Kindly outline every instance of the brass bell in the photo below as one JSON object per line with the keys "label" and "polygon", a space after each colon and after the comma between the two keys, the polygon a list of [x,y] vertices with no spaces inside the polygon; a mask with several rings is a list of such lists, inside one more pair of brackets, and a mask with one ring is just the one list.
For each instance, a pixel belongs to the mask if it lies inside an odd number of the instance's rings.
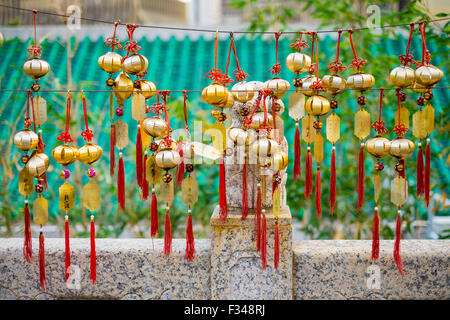
{"label": "brass bell", "polygon": [[126,73],[134,75],[138,75],[143,73],[147,70],[148,66],[148,61],[146,57],[142,55],[135,53],[134,53],[123,61],[123,65],[122,68]]}
{"label": "brass bell", "polygon": [[78,159],[79,153],[78,149],[72,146],[64,145],[60,145],[53,149],[52,154],[53,159],[60,164],[64,166],[67,166],[74,162]]}
{"label": "brass bell", "polygon": [[276,77],[275,78],[268,80],[263,84],[263,88],[272,90],[273,94],[277,99],[281,99],[286,93],[289,89],[291,84],[287,81],[283,79]]}
{"label": "brass bell", "polygon": [[221,105],[222,104],[226,102],[228,98],[228,91],[226,87],[220,84],[216,83],[212,83],[212,84],[208,86],[202,90],[202,97],[205,102],[213,106]]}
{"label": "brass bell", "polygon": [[29,76],[33,79],[36,80],[44,76],[49,72],[50,68],[50,66],[47,61],[44,60],[36,57],[28,59],[24,62],[23,67],[24,73]]}
{"label": "brass bell", "polygon": [[274,140],[267,138],[267,136],[262,136],[257,139],[251,146],[251,152],[252,152],[251,156],[256,156],[258,160],[259,163],[263,163],[265,161],[269,158],[279,150],[279,143]]}
{"label": "brass bell", "polygon": [[420,85],[427,87],[431,87],[440,81],[443,77],[443,71],[438,68],[430,64],[426,65],[424,65],[420,67],[415,70],[415,76],[416,82]]}
{"label": "brass bell", "polygon": [[91,164],[97,161],[101,158],[102,154],[102,148],[95,144],[91,144],[89,143],[79,149],[78,150],[79,155],[78,156],[78,160],[83,163],[90,164]]}
{"label": "brass bell", "polygon": [[309,75],[301,79],[302,84],[300,88],[301,89],[300,92],[304,94],[306,96],[311,96],[315,94],[317,92],[310,88],[313,83],[313,82],[317,81],[317,77],[315,76]]}
{"label": "brass bell", "polygon": [[148,99],[155,95],[156,91],[156,87],[154,83],[150,81],[146,80],[141,80],[140,83],[140,93],[142,93],[145,99]]}
{"label": "brass bell", "polygon": [[415,147],[413,142],[407,139],[398,137],[398,138],[393,139],[390,143],[390,154],[395,157],[401,159],[410,154],[413,152]]}
{"label": "brass bell", "polygon": [[375,84],[375,80],[373,76],[371,74],[363,73],[358,73],[350,76],[347,80],[347,87],[350,89],[363,91],[369,89]]}
{"label": "brass bell", "polygon": [[30,173],[29,174],[35,177],[39,177],[43,175],[47,170],[49,165],[49,159],[47,155],[45,153],[35,152],[31,157],[25,166],[26,170]]}
{"label": "brass bell", "polygon": [[232,127],[228,130],[228,134],[231,140],[239,146],[247,146],[252,144],[256,139],[256,135],[255,131],[251,130],[245,130],[241,128],[237,127]]}
{"label": "brass bell", "polygon": [[17,148],[21,150],[28,151],[35,148],[37,146],[38,142],[39,139],[37,134],[33,131],[27,128],[28,129],[25,129],[21,130],[14,135],[14,144]]}
{"label": "brass bell", "polygon": [[231,91],[234,98],[236,100],[240,102],[245,103],[252,99],[254,97],[255,89],[254,87],[244,81],[242,81],[237,83],[232,87]]}
{"label": "brass bell", "polygon": [[366,141],[365,145],[367,152],[373,156],[378,159],[382,158],[390,152],[391,144],[390,140],[384,137],[380,136],[376,136],[371,138]]}
{"label": "brass bell", "polygon": [[[264,122],[264,112],[256,112],[253,116],[250,126],[253,129],[257,130],[261,128],[263,126]],[[273,126],[273,116],[269,113],[267,113],[267,119],[266,117],[267,125],[271,126],[272,124]]]}
{"label": "brass bell", "polygon": [[334,74],[335,75],[326,75],[322,78],[322,82],[323,86],[327,89],[327,92],[333,95],[335,95],[344,92],[346,88],[346,80],[342,77],[338,75]]}
{"label": "brass bell", "polygon": [[327,114],[330,109],[330,104],[329,100],[325,97],[321,95],[314,95],[310,97],[306,100],[305,106],[305,110],[307,113],[315,116],[319,116]]}
{"label": "brass bell", "polygon": [[412,68],[405,66],[402,65],[395,68],[390,72],[390,79],[393,84],[398,87],[407,87],[413,84],[414,82],[415,76],[415,72]]}
{"label": "brass bell", "polygon": [[181,159],[178,151],[170,149],[163,149],[157,153],[155,157],[156,165],[161,168],[167,170],[176,167],[179,163]]}
{"label": "brass bell", "polygon": [[155,138],[158,138],[166,136],[168,134],[168,130],[167,123],[165,120],[160,117],[150,117],[152,118],[147,118],[142,122],[142,126],[145,132]]}
{"label": "brass bell", "polygon": [[133,82],[129,77],[127,74],[122,72],[116,78],[114,82],[113,92],[117,99],[119,103],[119,105],[124,103],[122,102],[124,101],[130,97],[134,89]]}
{"label": "brass bell", "polygon": [[289,163],[289,161],[288,154],[285,152],[281,150],[275,152],[272,157],[271,166],[272,170],[279,171],[286,169]]}
{"label": "brass bell", "polygon": [[122,68],[122,55],[121,57],[118,53],[111,51],[113,52],[108,52],[105,54],[99,57],[98,62],[99,67],[104,71],[108,73],[114,73],[119,72]]}
{"label": "brass bell", "polygon": [[310,69],[311,63],[311,57],[302,53],[298,52],[293,52],[288,55],[286,59],[286,64],[288,69],[292,72],[298,74],[306,71]]}

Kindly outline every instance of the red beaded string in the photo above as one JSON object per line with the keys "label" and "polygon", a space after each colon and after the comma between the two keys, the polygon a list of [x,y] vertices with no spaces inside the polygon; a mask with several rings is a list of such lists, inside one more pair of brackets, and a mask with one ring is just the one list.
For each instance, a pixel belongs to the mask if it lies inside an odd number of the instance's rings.
{"label": "red beaded string", "polygon": [[406,66],[411,66],[416,63],[413,58],[413,55],[409,53],[410,49],[411,41],[412,41],[412,37],[414,30],[414,23],[410,23],[410,30],[408,42],[406,48],[406,53],[399,56],[400,63]]}
{"label": "red beaded string", "polygon": [[380,99],[379,114],[379,118],[378,120],[373,122],[371,126],[378,134],[384,134],[388,133],[388,129],[385,126],[385,122],[381,120],[382,111],[383,99],[384,92],[384,88],[380,88]]}
{"label": "red beaded string", "polygon": [[336,53],[336,57],[335,61],[331,62],[328,67],[329,70],[334,73],[339,73],[346,70],[348,68],[342,64],[343,63],[339,61],[340,47],[341,37],[343,30],[339,28],[338,33],[337,48]]}
{"label": "red beaded string", "polygon": [[278,64],[278,58],[277,60],[278,54],[278,49],[279,39],[281,35],[281,32],[275,32],[275,41],[276,39],[275,48],[275,63],[269,70],[273,75],[278,76],[281,71],[281,66],[279,62]]}
{"label": "red beaded string", "polygon": [[37,33],[36,29],[37,21],[37,10],[33,10],[34,22],[34,44],[29,47],[28,50],[32,57],[40,57],[42,53],[41,51],[41,47],[37,45]]}
{"label": "red beaded string", "polygon": [[93,131],[88,128],[88,123],[87,110],[85,96],[84,91],[82,91],[82,97],[84,116],[86,130],[81,133],[81,135],[86,142],[88,142],[92,141],[93,135]]}
{"label": "red beaded string", "polygon": [[57,139],[60,141],[67,143],[71,143],[74,141],[73,140],[70,135],[69,130],[70,113],[71,105],[71,95],[69,90],[68,93],[67,97],[66,114],[66,118],[65,131],[61,133],[59,137]]}
{"label": "red beaded string", "polygon": [[367,62],[368,61],[361,58],[358,58],[353,42],[352,37],[353,30],[351,29],[348,30],[349,35],[349,39],[350,41],[351,47],[354,57],[351,64],[350,63],[349,68],[351,68],[356,72],[358,72],[361,68],[365,68],[364,67]]}
{"label": "red beaded string", "polygon": [[111,51],[113,51],[116,49],[122,49],[122,47],[120,44],[120,39],[118,38],[116,38],[116,33],[117,27],[120,23],[120,19],[114,23],[114,29],[113,36],[106,39],[104,42],[110,49],[111,47]]}

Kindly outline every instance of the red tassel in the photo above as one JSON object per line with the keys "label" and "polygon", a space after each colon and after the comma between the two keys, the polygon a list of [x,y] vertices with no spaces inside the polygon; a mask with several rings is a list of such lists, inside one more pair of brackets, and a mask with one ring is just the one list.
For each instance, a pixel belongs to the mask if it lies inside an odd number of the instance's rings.
{"label": "red tassel", "polygon": [[308,147],[308,149],[305,166],[305,185],[304,194],[306,199],[309,199],[312,191],[312,155],[310,151],[310,147]]}
{"label": "red tassel", "polygon": [[193,233],[192,220],[192,216],[190,211],[189,209],[188,221],[187,219],[186,236],[186,247],[185,256],[188,261],[192,261],[194,257],[195,249],[194,237]]}
{"label": "red tassel", "polygon": [[169,212],[169,207],[166,208],[165,220],[165,224],[164,243],[164,252],[163,250],[164,255],[168,255],[171,253],[172,249],[172,237],[171,224]]}
{"label": "red tassel", "polygon": [[219,215],[221,220],[225,220],[227,216],[227,202],[226,195],[225,174],[225,169],[224,158],[221,158],[220,163],[219,185],[219,207],[220,207],[219,211]]}
{"label": "red tassel", "polygon": [[262,219],[262,225],[261,244],[261,253],[262,265],[262,269],[265,270],[267,265],[267,231],[266,218],[265,214],[263,214]]}
{"label": "red tassel", "polygon": [[151,237],[153,238],[158,232],[158,211],[157,198],[153,188],[152,192],[151,205]]}
{"label": "red tassel", "polygon": [[274,250],[274,268],[277,269],[279,264],[279,255],[280,251],[279,236],[279,229],[278,222],[276,222],[275,227],[275,231]]}
{"label": "red tassel", "polygon": [[256,242],[257,246],[257,251],[261,251],[261,221],[262,201],[262,195],[260,186],[258,186],[257,193],[257,198],[255,210],[255,220],[256,224],[257,238]]}
{"label": "red tassel", "polygon": [[33,263],[32,250],[32,245],[31,226],[31,221],[29,207],[28,200],[25,200],[24,217],[24,239],[23,254],[26,261],[30,263]]}
{"label": "red tassel", "polygon": [[136,141],[136,173],[138,188],[139,186],[142,190],[143,184],[143,162],[142,143],[140,126],[138,125]]}
{"label": "red tassel", "polygon": [[318,217],[321,217],[322,212],[321,203],[321,175],[320,168],[321,167],[317,166],[316,177],[315,192],[315,196],[316,212]]}
{"label": "red tassel", "polygon": [[118,202],[122,210],[125,211],[125,187],[124,166],[122,154],[120,151],[119,156],[119,161],[118,176],[117,180],[118,186]]}
{"label": "red tassel", "polygon": [[425,164],[424,183],[424,190],[426,203],[427,207],[429,206],[430,194],[430,145],[430,141],[428,138],[425,153]]}
{"label": "red tassel", "polygon": [[330,195],[329,199],[330,211],[331,216],[334,213],[336,201],[336,161],[335,152],[335,148],[333,145],[331,157],[330,176]]}
{"label": "red tassel", "polygon": [[146,176],[146,172],[145,165],[147,161],[147,152],[145,152],[144,160],[143,175],[143,181],[142,192],[142,196],[143,200],[147,200],[148,199],[149,191],[149,183],[147,180]]}
{"label": "red tassel", "polygon": [[301,150],[300,135],[299,130],[298,123],[296,123],[294,146],[294,160],[293,173],[293,177],[294,183],[298,178],[300,181],[301,177]]}
{"label": "red tassel", "polygon": [[420,143],[419,141],[419,146],[417,158],[417,167],[416,171],[417,175],[417,196],[424,194],[424,168],[423,151]]}
{"label": "red tassel", "polygon": [[45,270],[45,255],[44,236],[41,230],[39,238],[39,270],[40,282],[41,290],[45,292],[47,292],[48,288],[46,279]]}
{"label": "red tassel", "polygon": [[379,257],[379,221],[378,210],[379,209],[375,208],[374,217],[373,216],[372,235],[372,260],[377,260]]}
{"label": "red tassel", "polygon": [[65,224],[65,280],[67,281],[71,273],[70,271],[70,267],[71,263],[70,260],[70,241],[69,222],[67,217],[66,215]]}
{"label": "red tassel", "polygon": [[244,161],[242,175],[242,215],[241,219],[244,220],[247,218],[248,214],[248,194],[247,175],[247,162],[245,157]]}
{"label": "red tassel", "polygon": [[357,210],[361,210],[362,206],[364,202],[364,150],[362,145],[360,148],[359,154],[358,171],[358,176],[357,195],[358,195]]}
{"label": "red tassel", "polygon": [[110,176],[113,177],[115,172],[115,128],[114,124],[111,124],[110,131]]}
{"label": "red tassel", "polygon": [[180,143],[179,146],[178,152],[179,152],[181,160],[180,164],[178,166],[176,178],[177,186],[180,187],[182,183],[184,176],[184,159],[183,154],[182,143]]}
{"label": "red tassel", "polygon": [[400,213],[398,213],[396,227],[395,239],[394,250],[394,260],[400,273],[404,276],[403,266],[400,254],[400,250],[401,230],[401,217]]}
{"label": "red tassel", "polygon": [[90,264],[90,277],[92,281],[93,284],[95,284],[96,278],[96,256],[95,235],[95,228],[94,217],[92,214],[91,218],[90,231],[90,243],[91,247]]}

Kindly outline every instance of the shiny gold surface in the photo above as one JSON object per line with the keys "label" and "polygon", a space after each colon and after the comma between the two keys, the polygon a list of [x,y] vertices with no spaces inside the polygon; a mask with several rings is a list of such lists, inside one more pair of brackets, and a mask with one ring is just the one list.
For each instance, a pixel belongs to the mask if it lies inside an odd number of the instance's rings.
{"label": "shiny gold surface", "polygon": [[40,196],[39,195],[33,203],[33,220],[37,225],[41,226],[47,223],[48,221],[48,201],[44,198]]}
{"label": "shiny gold surface", "polygon": [[133,82],[129,77],[127,74],[122,72],[116,78],[114,82],[113,90],[114,94],[115,95],[119,105],[123,104],[123,100],[124,101],[130,97],[134,89]]}
{"label": "shiny gold surface", "polygon": [[191,176],[187,176],[182,182],[181,188],[182,198],[183,203],[187,205],[192,207],[198,200],[199,191],[198,188],[198,183],[196,179]]}
{"label": "shiny gold surface", "polygon": [[415,80],[418,84],[426,87],[430,87],[442,80],[443,76],[443,71],[438,68],[432,65],[424,65],[415,70]]}
{"label": "shiny gold surface", "polygon": [[179,163],[181,159],[179,154],[180,153],[175,150],[162,150],[157,153],[155,157],[156,165],[161,168],[164,169],[170,169],[176,167]]}
{"label": "shiny gold surface", "polygon": [[233,127],[228,130],[228,134],[231,140],[237,144],[235,145],[242,146],[246,145],[247,146],[251,144],[255,141],[257,137],[255,132],[252,130],[245,130],[241,128],[237,127]]}
{"label": "shiny gold surface", "polygon": [[286,169],[289,163],[289,161],[288,154],[283,151],[280,150],[272,154],[272,160],[271,162],[272,170],[279,171]]}
{"label": "shiny gold surface", "polygon": [[370,88],[375,84],[375,80],[373,76],[370,74],[363,73],[359,73],[357,74],[351,75],[347,80],[347,86],[349,89],[358,90],[366,90]]}
{"label": "shiny gold surface", "polygon": [[55,147],[52,152],[52,156],[55,161],[64,166],[67,166],[74,162],[78,159],[79,153],[78,149],[72,146],[65,145],[61,145],[56,147]]}
{"label": "shiny gold surface", "polygon": [[234,98],[236,100],[243,103],[247,102],[253,98],[255,93],[254,91],[254,87],[244,81],[242,81],[237,83],[232,87],[231,91]]}
{"label": "shiny gold surface", "polygon": [[89,143],[79,149],[78,150],[79,154],[78,156],[78,160],[83,163],[90,164],[91,164],[97,161],[101,158],[102,154],[102,148],[95,144],[91,144]]}
{"label": "shiny gold surface", "polygon": [[286,58],[286,65],[289,70],[294,73],[301,73],[309,70],[309,69],[311,65],[311,57],[302,53],[298,52],[294,52],[289,54]]}
{"label": "shiny gold surface", "polygon": [[50,69],[50,65],[45,60],[38,58],[33,58],[26,60],[23,65],[23,69],[25,74],[36,80],[44,76],[48,73]]}
{"label": "shiny gold surface", "polygon": [[148,80],[141,80],[140,84],[141,86],[140,92],[144,95],[145,99],[149,99],[150,98],[156,94],[156,87],[154,83]]}
{"label": "shiny gold surface", "polygon": [[346,80],[342,77],[338,75],[325,75],[322,79],[322,83],[325,88],[326,88],[328,93],[335,95],[344,92],[346,88]]}
{"label": "shiny gold surface", "polygon": [[305,109],[307,113],[315,116],[319,116],[327,114],[330,109],[330,104],[329,100],[325,97],[320,95],[313,95],[307,99],[305,105]]}
{"label": "shiny gold surface", "polygon": [[84,208],[88,209],[91,213],[100,207],[100,190],[99,185],[95,183],[93,179],[91,178],[88,183],[84,186],[83,185],[82,194],[82,203]]}
{"label": "shiny gold surface", "polygon": [[209,104],[214,106],[218,105],[223,104],[227,101],[228,97],[228,90],[223,85],[215,83],[213,83],[202,90],[202,97],[205,102]]}
{"label": "shiny gold surface", "polygon": [[410,86],[414,83],[415,77],[415,72],[412,68],[405,66],[402,65],[395,68],[390,72],[390,79],[393,84],[398,87],[406,87]]}
{"label": "shiny gold surface", "polygon": [[148,157],[145,166],[146,164],[146,178],[148,182],[152,185],[154,185],[158,183],[161,177],[161,168],[156,165],[155,155],[154,154],[149,157]]}
{"label": "shiny gold surface", "polygon": [[296,121],[298,121],[305,116],[305,95],[300,91],[293,91],[289,96],[289,116]]}
{"label": "shiny gold surface", "polygon": [[405,157],[413,152],[415,147],[413,142],[405,138],[396,138],[391,141],[390,146],[390,154],[395,157],[400,159]]}
{"label": "shiny gold surface", "polygon": [[120,119],[114,123],[115,131],[115,146],[120,150],[121,150],[127,146],[129,142],[128,131],[128,125]]}
{"label": "shiny gold surface", "polygon": [[104,71],[108,73],[114,73],[119,72],[122,68],[122,56],[115,52],[107,52],[107,53],[99,57],[98,62],[99,67]]}
{"label": "shiny gold surface", "polygon": [[33,191],[33,177],[26,168],[24,168],[19,172],[18,179],[18,185],[19,193],[26,197],[28,197]]}
{"label": "shiny gold surface", "polygon": [[35,177],[39,177],[43,175],[47,170],[49,165],[49,160],[48,156],[44,153],[34,153],[26,165],[25,168],[31,175]]}
{"label": "shiny gold surface", "polygon": [[367,137],[370,133],[371,124],[370,123],[370,115],[366,110],[362,109],[359,110],[359,111],[355,113],[354,122],[354,135],[360,139],[361,140],[362,140]]}
{"label": "shiny gold surface", "polygon": [[38,142],[39,139],[37,134],[33,131],[29,129],[23,129],[16,133],[13,140],[15,146],[21,150],[28,151],[35,148],[37,146]]}
{"label": "shiny gold surface", "polygon": [[272,90],[272,92],[276,99],[281,99],[286,93],[289,89],[291,84],[287,81],[283,79],[279,78],[275,78],[271,79],[264,82],[263,87],[264,89],[268,89]]}
{"label": "shiny gold surface", "polygon": [[65,181],[61,187],[59,189],[59,208],[67,213],[68,211],[74,207],[75,201],[75,191],[73,186],[71,185],[66,181]]}
{"label": "shiny gold surface", "polygon": [[376,136],[367,140],[365,144],[365,147],[368,153],[369,153],[373,156],[378,159],[380,159],[386,155],[389,154],[390,150],[390,140],[384,137],[380,136]]}
{"label": "shiny gold surface", "polygon": [[122,69],[125,72],[132,75],[137,75],[141,74],[147,70],[148,66],[148,61],[146,57],[142,55],[134,53],[123,61]]}
{"label": "shiny gold surface", "polygon": [[340,118],[337,114],[333,113],[327,117],[326,122],[326,136],[329,141],[333,144],[335,144],[340,138]]}
{"label": "shiny gold surface", "polygon": [[166,121],[160,117],[150,117],[152,118],[147,118],[142,122],[142,126],[145,132],[146,132],[151,136],[156,138],[163,137],[168,134],[168,129]]}

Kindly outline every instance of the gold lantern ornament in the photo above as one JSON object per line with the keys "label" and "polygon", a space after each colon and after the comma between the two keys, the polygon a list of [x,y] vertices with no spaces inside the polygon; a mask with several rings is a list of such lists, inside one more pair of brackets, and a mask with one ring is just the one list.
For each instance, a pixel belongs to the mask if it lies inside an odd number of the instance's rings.
{"label": "gold lantern ornament", "polygon": [[156,117],[147,118],[142,122],[142,126],[145,132],[154,138],[160,138],[166,136],[168,133],[168,129],[167,122],[159,116],[154,116]]}
{"label": "gold lantern ornament", "polygon": [[123,105],[123,102],[128,99],[131,95],[133,91],[134,87],[133,82],[130,78],[126,73],[123,72],[118,75],[114,81],[113,92],[117,99],[119,105]]}
{"label": "gold lantern ornament", "polygon": [[81,162],[87,164],[92,164],[100,159],[102,155],[102,148],[96,144],[87,143],[86,145],[78,149],[78,155],[77,159]]}
{"label": "gold lantern ornament", "polygon": [[275,171],[281,171],[286,169],[289,163],[289,161],[288,154],[285,152],[281,150],[279,150],[272,155],[271,164],[271,169]]}
{"label": "gold lantern ornament", "polygon": [[257,130],[263,128],[265,124],[269,126],[273,126],[273,118],[272,114],[266,112],[266,116],[264,111],[259,111],[261,112],[256,112],[251,119],[250,128]]}
{"label": "gold lantern ornament", "polygon": [[34,177],[40,177],[47,171],[49,164],[49,160],[48,156],[44,153],[37,151],[32,154],[25,167],[25,168],[28,172],[28,173]]}
{"label": "gold lantern ornament", "polygon": [[358,73],[350,76],[347,80],[347,87],[350,89],[354,90],[363,91],[372,88],[375,83],[375,79],[372,74],[364,73]]}
{"label": "gold lantern ornament", "polygon": [[277,99],[281,99],[286,93],[289,90],[290,86],[289,82],[283,79],[276,77],[274,78],[266,81],[263,85],[263,89],[270,89],[272,92],[273,96]]}
{"label": "gold lantern ornament", "polygon": [[228,93],[229,93],[227,89],[224,85],[217,83],[212,83],[212,84],[208,86],[202,90],[202,97],[205,102],[215,107],[218,107],[223,104],[227,102],[228,97]]}
{"label": "gold lantern ornament", "polygon": [[35,148],[38,144],[39,138],[37,134],[33,131],[28,128],[21,130],[14,135],[14,145],[19,149],[25,151],[30,151],[30,150]]}
{"label": "gold lantern ornament", "polygon": [[415,70],[415,80],[418,85],[423,86],[429,88],[433,86],[443,79],[443,71],[438,68],[430,64],[426,64],[421,66]]}
{"label": "gold lantern ornament", "polygon": [[375,157],[375,158],[380,159],[384,157],[386,155],[390,153],[391,145],[391,144],[390,140],[379,135],[369,139],[365,142],[365,147],[368,153]]}
{"label": "gold lantern ornament", "polygon": [[47,61],[44,60],[37,57],[32,57],[24,62],[23,66],[23,70],[25,74],[32,78],[32,79],[37,80],[42,77],[46,75],[49,71],[50,70],[50,66]]}
{"label": "gold lantern ornament", "polygon": [[148,59],[144,56],[140,54],[134,53],[132,55],[128,57],[123,61],[123,65],[122,67],[123,71],[129,74],[134,75],[140,75],[146,72],[146,71],[148,67]]}
{"label": "gold lantern ornament", "polygon": [[297,74],[308,71],[311,66],[311,57],[307,55],[300,52],[294,52],[289,54],[286,58],[286,65],[288,69],[292,72]]}
{"label": "gold lantern ornament", "polygon": [[251,145],[251,157],[256,157],[258,163],[263,166],[270,165],[270,159],[272,155],[279,151],[280,147],[277,141],[270,139],[266,135],[262,134],[264,135],[259,136],[257,140]]}
{"label": "gold lantern ornament", "polygon": [[228,135],[230,138],[236,145],[241,146],[247,146],[252,144],[256,140],[257,136],[254,130],[245,130],[239,127],[233,127],[228,130]]}
{"label": "gold lantern ornament", "polygon": [[330,104],[329,100],[325,97],[321,95],[314,95],[309,98],[308,99],[305,104],[305,109],[307,113],[316,116],[321,116],[327,114],[330,109]]}
{"label": "gold lantern ornament", "polygon": [[234,98],[236,100],[240,102],[245,103],[251,100],[254,96],[255,92],[255,88],[246,82],[242,81],[237,83],[232,87],[231,91]]}
{"label": "gold lantern ornament", "polygon": [[142,93],[145,99],[148,99],[154,96],[156,92],[156,87],[154,83],[148,80],[140,80],[140,93]]}
{"label": "gold lantern ornament", "polygon": [[334,96],[335,95],[344,92],[346,88],[346,79],[336,74],[331,74],[333,75],[325,75],[322,79],[322,85],[323,85],[327,92]]}
{"label": "gold lantern ornament", "polygon": [[62,145],[58,146],[52,150],[52,156],[55,161],[64,166],[67,166],[71,164],[77,160],[79,156],[79,152],[77,148],[72,146],[66,145]]}
{"label": "gold lantern ornament", "polygon": [[104,71],[111,74],[111,73],[115,73],[119,72],[122,68],[122,56],[114,51],[111,51],[99,57],[98,62],[99,67]]}
{"label": "gold lantern ornament", "polygon": [[415,79],[415,71],[411,68],[407,66],[403,65],[395,68],[390,72],[390,79],[393,84],[398,87],[408,87],[412,85],[414,83]]}
{"label": "gold lantern ornament", "polygon": [[390,142],[390,149],[389,154],[397,158],[402,159],[407,156],[413,152],[415,147],[414,143],[410,140],[403,137],[397,137]]}
{"label": "gold lantern ornament", "polygon": [[301,91],[300,92],[306,96],[310,96],[314,95],[317,91],[312,89],[311,87],[313,84],[313,83],[317,81],[317,77],[313,75],[309,75],[300,79],[301,86],[300,84],[299,88],[301,88]]}

